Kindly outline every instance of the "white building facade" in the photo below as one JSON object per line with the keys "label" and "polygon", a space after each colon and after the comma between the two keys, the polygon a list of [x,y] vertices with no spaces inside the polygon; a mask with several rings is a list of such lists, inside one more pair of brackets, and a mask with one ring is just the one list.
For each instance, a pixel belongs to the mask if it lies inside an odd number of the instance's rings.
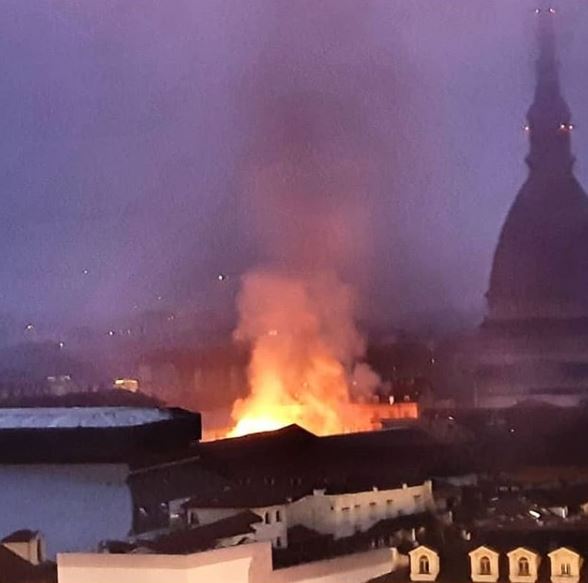
{"label": "white building facade", "polygon": [[362,492],[338,494],[328,494],[323,490],[315,490],[312,494],[291,502],[276,505],[249,507],[188,507],[186,511],[187,519],[190,526],[207,525],[240,513],[244,510],[249,510],[261,517],[261,523],[254,525],[257,542],[270,542],[274,548],[286,548],[288,544],[288,529],[297,526],[303,526],[325,535],[330,535],[337,539],[351,536],[359,532],[364,532],[382,520],[430,511],[435,508],[431,481],[426,481],[421,484],[410,486],[404,484],[399,488],[384,490],[376,488]]}
{"label": "white building facade", "polygon": [[339,494],[328,494],[321,490],[317,490],[311,495],[300,499],[288,505],[288,521],[290,526],[301,525],[323,534],[333,535],[336,539],[350,536],[368,530],[379,521],[405,515],[411,515],[433,510],[435,506],[430,480],[412,487],[404,484],[401,488],[382,490],[376,488],[363,492]]}
{"label": "white building facade", "polygon": [[362,583],[391,572],[395,568],[396,555],[393,549],[381,549],[275,570],[272,563],[270,543],[256,543],[180,556],[139,554],[114,555],[102,554],[62,554],[58,556],[58,583],[240,583]]}

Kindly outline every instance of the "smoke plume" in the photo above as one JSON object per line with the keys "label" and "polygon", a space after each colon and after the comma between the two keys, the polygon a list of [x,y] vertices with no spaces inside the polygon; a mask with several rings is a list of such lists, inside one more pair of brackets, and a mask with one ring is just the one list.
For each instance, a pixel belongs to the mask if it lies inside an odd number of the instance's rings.
{"label": "smoke plume", "polygon": [[240,319],[235,335],[237,339],[252,343],[253,349],[249,371],[250,395],[234,405],[233,416],[237,424],[233,434],[275,429],[294,422],[317,434],[330,434],[371,428],[371,419],[367,416],[358,415],[349,404],[352,393],[371,389],[375,375],[364,365],[356,370],[355,362],[363,356],[365,344],[354,323],[355,298],[351,287],[342,283],[335,273],[308,274],[304,277],[268,271],[257,271],[245,276],[238,304]]}

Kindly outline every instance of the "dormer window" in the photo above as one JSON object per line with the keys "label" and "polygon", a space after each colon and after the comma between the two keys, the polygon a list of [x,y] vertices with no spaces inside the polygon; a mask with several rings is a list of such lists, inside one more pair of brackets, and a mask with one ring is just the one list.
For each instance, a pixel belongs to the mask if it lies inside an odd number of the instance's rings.
{"label": "dormer window", "polygon": [[439,556],[436,551],[421,544],[409,552],[410,560],[410,578],[411,582],[420,583],[431,583],[435,582],[439,574],[440,565],[439,562]]}
{"label": "dormer window", "polygon": [[422,555],[419,559],[419,574],[430,574],[430,565],[428,557],[424,555]]}
{"label": "dormer window", "polygon": [[[488,546],[482,545],[469,552],[470,564],[471,583],[496,583],[499,577],[499,562],[500,554],[495,550]],[[526,579],[524,583],[528,583]]]}
{"label": "dormer window", "polygon": [[534,551],[525,547],[518,547],[507,553],[509,564],[509,579],[510,583],[536,583],[539,566],[541,562],[541,557]]}
{"label": "dormer window", "polygon": [[490,575],[491,573],[491,562],[489,557],[485,556],[484,556],[480,558],[479,565],[479,570],[481,575]]}
{"label": "dormer window", "polygon": [[521,557],[518,562],[518,575],[521,576],[529,576],[530,574],[530,569],[529,560],[525,557]]}
{"label": "dormer window", "polygon": [[579,582],[583,564],[583,558],[575,551],[566,547],[560,547],[549,553],[549,557],[551,564],[551,583],[577,583]]}

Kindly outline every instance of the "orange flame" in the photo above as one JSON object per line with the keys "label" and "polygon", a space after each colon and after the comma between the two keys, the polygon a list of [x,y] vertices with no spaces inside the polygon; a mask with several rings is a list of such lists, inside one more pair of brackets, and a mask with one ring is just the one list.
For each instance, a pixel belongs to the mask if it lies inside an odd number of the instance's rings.
{"label": "orange flame", "polygon": [[363,354],[364,344],[355,327],[353,319],[353,297],[349,289],[332,276],[321,276],[312,280],[280,276],[264,273],[246,276],[239,304],[241,320],[235,337],[252,342],[253,348],[249,371],[250,394],[234,404],[232,415],[236,425],[228,432],[231,437],[258,432],[275,430],[291,424],[297,424],[318,435],[352,432],[374,428],[370,411],[355,408],[351,402],[352,368],[355,361]]}

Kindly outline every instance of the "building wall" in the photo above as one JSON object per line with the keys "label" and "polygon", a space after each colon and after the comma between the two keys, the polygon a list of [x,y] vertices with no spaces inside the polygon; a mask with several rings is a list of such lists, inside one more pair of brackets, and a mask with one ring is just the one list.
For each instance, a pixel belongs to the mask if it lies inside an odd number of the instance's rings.
{"label": "building wall", "polygon": [[287,532],[288,526],[287,513],[287,509],[285,505],[278,505],[276,506],[253,508],[222,508],[218,509],[210,508],[190,508],[188,511],[188,520],[191,525],[204,525],[213,523],[228,517],[236,515],[245,510],[250,510],[261,518],[261,522],[254,524],[255,534],[255,540],[259,542],[269,542],[276,548],[287,548]]}
{"label": "building wall", "polygon": [[58,583],[198,583],[202,582],[243,583],[270,583],[262,579],[263,575],[271,572],[271,550],[269,545],[250,544],[183,556],[167,555],[143,555],[139,554],[121,555],[97,554],[70,554],[58,555]]}
{"label": "building wall", "polygon": [[364,492],[336,495],[328,495],[321,491],[316,491],[313,495],[305,497],[289,505],[288,510],[288,518],[289,526],[302,525],[324,534],[331,534],[338,538],[349,536],[358,531],[364,531],[383,519],[418,513],[434,507],[431,482],[428,481],[420,485],[388,490],[375,489]]}
{"label": "building wall", "polygon": [[391,572],[395,567],[395,551],[391,549],[381,549],[375,551],[353,554],[329,560],[315,562],[274,571],[268,583],[363,583]]}
{"label": "building wall", "polygon": [[188,521],[191,526],[202,526],[215,523],[216,522],[235,515],[242,511],[242,509],[234,508],[191,508],[187,511]]}
{"label": "building wall", "polygon": [[0,482],[2,489],[0,500],[0,538],[20,529],[39,530],[45,538],[48,558],[54,558],[57,552],[94,551],[101,540],[108,539],[125,540],[132,525],[132,503],[130,491],[126,484],[127,466],[120,464],[82,464],[78,465],[0,465]]}
{"label": "building wall", "polygon": [[286,506],[279,505],[270,507],[258,508],[253,508],[252,511],[262,518],[262,522],[253,525],[256,532],[256,540],[260,542],[270,542],[274,548],[286,548],[288,543],[287,536],[288,522]]}
{"label": "building wall", "polygon": [[394,552],[389,548],[277,570],[272,570],[271,551],[270,543],[258,543],[204,552],[185,556],[155,555],[58,554],[58,583],[206,583],[364,583],[368,580],[390,572],[394,566]]}
{"label": "building wall", "polygon": [[16,542],[3,542],[2,545],[32,564],[37,565],[40,563],[44,562],[46,554],[44,541],[39,533],[38,533],[28,541]]}

